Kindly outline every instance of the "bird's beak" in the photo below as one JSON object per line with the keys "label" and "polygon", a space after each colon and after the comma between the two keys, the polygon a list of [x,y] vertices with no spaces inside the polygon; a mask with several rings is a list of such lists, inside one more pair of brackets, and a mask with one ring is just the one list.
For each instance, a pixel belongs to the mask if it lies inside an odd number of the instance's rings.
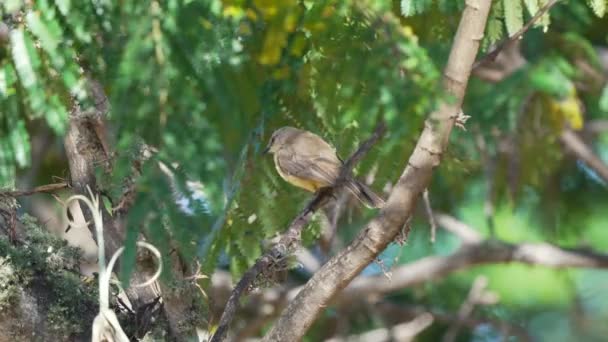
{"label": "bird's beak", "polygon": [[265,154],[269,153],[270,149],[270,145],[268,145],[262,152],[262,154]]}

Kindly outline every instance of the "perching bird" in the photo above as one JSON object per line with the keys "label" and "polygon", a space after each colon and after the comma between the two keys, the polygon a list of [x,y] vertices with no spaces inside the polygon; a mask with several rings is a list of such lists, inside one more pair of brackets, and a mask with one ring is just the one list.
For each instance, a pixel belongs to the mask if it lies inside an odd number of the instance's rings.
{"label": "perching bird", "polygon": [[[334,186],[339,177],[344,162],[337,156],[334,148],[317,135],[310,132],[295,128],[286,126],[275,131],[272,135],[264,153],[273,153],[275,166],[280,176],[291,184],[311,192],[315,192],[322,188]],[[369,207],[378,208],[383,206],[384,200],[377,195],[367,186],[354,178],[350,178],[344,184],[362,203]]]}

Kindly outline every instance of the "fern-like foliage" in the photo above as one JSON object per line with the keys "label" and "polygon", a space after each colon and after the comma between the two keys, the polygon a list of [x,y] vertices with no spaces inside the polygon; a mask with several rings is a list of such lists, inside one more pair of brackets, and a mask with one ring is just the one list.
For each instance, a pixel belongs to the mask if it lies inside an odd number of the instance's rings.
{"label": "fern-like foliage", "polygon": [[[10,33],[8,43],[3,43],[0,66],[0,101],[9,114],[3,115],[0,138],[0,176],[5,183],[15,178],[16,167],[27,167],[30,160],[28,123],[43,119],[59,137],[64,133],[72,104],[87,101],[84,82],[87,76],[102,83],[110,101],[109,121],[116,153],[114,167],[110,176],[100,174],[99,184],[115,199],[122,194],[142,141],[159,149],[141,168],[141,174],[135,180],[135,200],[127,216],[127,247],[123,264],[123,277],[128,274],[133,264],[136,240],[141,232],[165,253],[177,248],[186,259],[200,258],[206,273],[214,269],[218,260],[228,261],[233,272],[238,274],[265,250],[261,242],[283,230],[309,197],[279,179],[270,160],[259,155],[271,132],[284,124],[315,131],[334,144],[342,157],[347,157],[382,118],[395,127],[391,138],[361,163],[356,172],[363,175],[373,170],[379,183],[395,178],[400,165],[378,165],[386,156],[411,147],[412,141],[403,138],[416,132],[425,115],[441,97],[438,91],[439,73],[411,31],[403,28],[388,6],[373,2],[336,1],[305,2],[248,2],[136,1],[119,6],[112,2],[72,2],[43,0],[29,3],[5,2],[2,9]],[[318,219],[304,235],[306,243],[312,242],[321,230]],[[435,4],[430,0],[416,2],[416,13],[423,13]],[[200,184],[196,194],[189,185]]]}

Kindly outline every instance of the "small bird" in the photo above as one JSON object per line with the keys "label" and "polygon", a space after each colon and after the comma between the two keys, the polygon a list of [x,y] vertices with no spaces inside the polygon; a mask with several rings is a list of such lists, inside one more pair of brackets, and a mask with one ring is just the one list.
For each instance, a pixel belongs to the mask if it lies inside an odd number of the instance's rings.
{"label": "small bird", "polygon": [[[264,153],[270,153],[274,155],[274,161],[277,171],[282,178],[291,184],[311,192],[316,192],[322,188],[334,186],[339,177],[344,163],[337,155],[333,147],[317,135],[308,131],[287,126],[278,129],[272,135]],[[373,192],[369,187],[354,178],[350,178],[344,184],[365,206],[373,208],[381,208],[384,204],[384,200]]]}

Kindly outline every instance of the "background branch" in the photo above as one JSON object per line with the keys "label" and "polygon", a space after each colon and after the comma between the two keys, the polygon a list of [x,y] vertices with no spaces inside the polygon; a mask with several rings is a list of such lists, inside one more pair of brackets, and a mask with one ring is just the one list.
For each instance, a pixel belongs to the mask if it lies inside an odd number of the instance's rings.
{"label": "background branch", "polygon": [[560,140],[566,147],[570,151],[579,159],[592,169],[606,182],[608,182],[608,167],[585,143],[575,132],[570,129],[565,129],[560,136]]}
{"label": "background branch", "polygon": [[516,262],[524,264],[560,268],[574,267],[589,268],[608,268],[608,255],[584,249],[568,249],[545,243],[529,243],[513,244],[492,240],[468,245],[464,245],[454,253],[447,256],[429,256],[393,269],[391,281],[386,281],[384,276],[359,277],[352,282],[336,300],[339,301],[343,298],[362,297],[388,293],[443,277],[449,274],[478,265]]}

